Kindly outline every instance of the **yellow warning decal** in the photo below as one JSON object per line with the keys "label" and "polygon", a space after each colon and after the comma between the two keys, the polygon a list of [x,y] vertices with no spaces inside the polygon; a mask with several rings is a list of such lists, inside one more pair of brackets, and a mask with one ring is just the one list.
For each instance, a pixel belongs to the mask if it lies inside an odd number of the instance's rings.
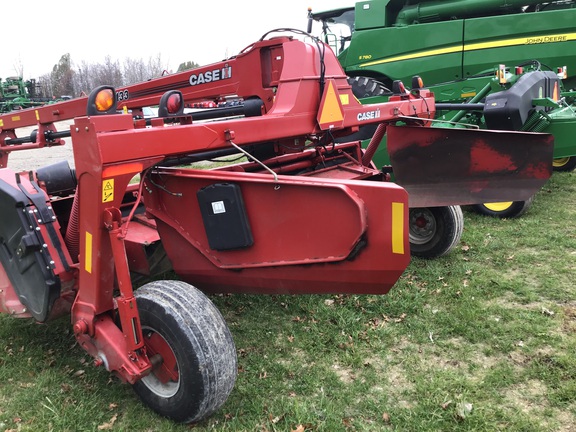
{"label": "yellow warning decal", "polygon": [[349,95],[345,94],[341,94],[343,95],[340,95],[340,100],[343,106],[344,105],[349,105],[350,103],[349,99]]}
{"label": "yellow warning decal", "polygon": [[1,127],[5,126],[3,124],[3,120],[0,119],[0,127]]}
{"label": "yellow warning decal", "polygon": [[39,121],[40,119],[39,115],[39,111],[37,110],[35,110],[35,112],[36,120]]}
{"label": "yellow warning decal", "polygon": [[110,202],[114,200],[114,179],[106,179],[108,180],[103,180],[102,185],[102,201],[103,203]]}
{"label": "yellow warning decal", "polygon": [[404,254],[404,223],[405,219],[404,210],[404,203],[392,202],[392,252],[396,254]]}
{"label": "yellow warning decal", "polygon": [[92,271],[92,234],[88,232],[86,232],[85,241],[85,270],[89,273],[93,272]]}
{"label": "yellow warning decal", "polygon": [[13,122],[17,122],[21,120],[21,118],[18,114],[17,116],[12,116],[11,119]]}

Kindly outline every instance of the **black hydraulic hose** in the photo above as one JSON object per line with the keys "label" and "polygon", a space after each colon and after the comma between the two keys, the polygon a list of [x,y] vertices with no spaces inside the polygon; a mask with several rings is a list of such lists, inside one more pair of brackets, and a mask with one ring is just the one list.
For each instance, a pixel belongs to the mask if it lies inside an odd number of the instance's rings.
{"label": "black hydraulic hose", "polygon": [[203,110],[191,113],[192,119],[197,121],[232,116],[237,116],[242,115],[246,117],[261,116],[263,104],[262,100],[258,99],[246,99],[241,105]]}
{"label": "black hydraulic hose", "polygon": [[[37,130],[34,130],[30,136],[19,138],[10,138],[6,139],[4,143],[7,145],[16,145],[28,143],[35,143],[37,138]],[[46,131],[44,134],[46,141],[51,141],[62,138],[67,138],[71,136],[71,131]]]}

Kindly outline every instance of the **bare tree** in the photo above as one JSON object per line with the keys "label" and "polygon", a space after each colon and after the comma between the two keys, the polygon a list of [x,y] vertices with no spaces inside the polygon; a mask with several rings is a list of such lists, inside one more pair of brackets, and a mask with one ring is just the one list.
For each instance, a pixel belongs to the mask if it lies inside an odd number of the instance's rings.
{"label": "bare tree", "polygon": [[159,52],[156,57],[150,57],[148,64],[148,72],[149,76],[148,79],[156,78],[166,74],[168,71],[168,66],[163,61]]}
{"label": "bare tree", "polygon": [[118,59],[117,61],[113,61],[110,56],[106,56],[104,64],[95,65],[94,69],[94,73],[93,82],[94,86],[106,85],[110,85],[116,87],[124,86],[124,82]]}
{"label": "bare tree", "polygon": [[[88,63],[84,60],[78,65],[73,64],[69,54],[63,55],[58,63],[53,68],[52,72],[41,76],[37,81],[41,93],[46,97],[54,97],[58,98],[64,95],[78,96],[87,94],[95,88],[101,85],[110,85],[116,87],[120,87],[157,78],[169,73],[168,66],[159,53],[147,60],[127,58],[123,61],[121,68],[120,62],[108,56],[103,63]],[[188,61],[179,65],[178,72],[199,66],[196,62]]]}
{"label": "bare tree", "polygon": [[141,82],[149,79],[147,67],[142,59],[135,59],[127,58],[124,62],[124,81],[126,85]]}
{"label": "bare tree", "polygon": [[95,86],[93,81],[93,71],[94,65],[86,63],[84,60],[76,70],[75,79],[75,88],[77,92],[76,96],[88,94]]}
{"label": "bare tree", "polygon": [[40,93],[42,97],[49,98],[53,98],[54,94],[52,87],[52,83],[51,74],[44,74],[38,78],[37,82],[39,90]]}
{"label": "bare tree", "polygon": [[13,65],[14,70],[17,76],[23,78],[24,68],[24,67],[20,58],[18,58],[18,59]]}

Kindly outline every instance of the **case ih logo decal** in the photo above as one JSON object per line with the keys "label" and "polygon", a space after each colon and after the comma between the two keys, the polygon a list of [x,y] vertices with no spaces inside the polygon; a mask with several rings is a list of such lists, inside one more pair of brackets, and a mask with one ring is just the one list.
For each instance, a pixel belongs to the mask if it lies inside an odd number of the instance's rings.
{"label": "case ih logo decal", "polygon": [[232,72],[232,66],[226,66],[220,69],[215,69],[200,73],[191,75],[189,81],[190,85],[193,86],[222,80],[231,78]]}
{"label": "case ih logo decal", "polygon": [[363,121],[375,119],[380,118],[381,114],[380,113],[380,108],[375,110],[357,114],[357,120],[359,121]]}

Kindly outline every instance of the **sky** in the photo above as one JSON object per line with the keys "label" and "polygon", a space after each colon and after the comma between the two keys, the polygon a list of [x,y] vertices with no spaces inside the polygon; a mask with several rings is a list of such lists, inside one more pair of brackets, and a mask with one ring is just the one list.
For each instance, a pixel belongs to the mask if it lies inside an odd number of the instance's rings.
{"label": "sky", "polygon": [[191,61],[204,65],[216,62],[238,53],[268,31],[279,28],[294,28],[306,31],[308,7],[320,11],[353,5],[355,0],[288,0],[282,1],[244,0],[205,1],[199,0],[141,0],[137,1],[115,0],[99,0],[92,2],[64,0],[23,0],[12,4],[19,13],[6,15],[2,21],[2,54],[0,62],[0,79],[22,74],[24,79],[37,78],[50,72],[64,54],[70,54],[73,65],[103,63],[107,56],[121,64],[127,58],[146,61],[159,56],[170,72],[175,72],[181,63]]}

